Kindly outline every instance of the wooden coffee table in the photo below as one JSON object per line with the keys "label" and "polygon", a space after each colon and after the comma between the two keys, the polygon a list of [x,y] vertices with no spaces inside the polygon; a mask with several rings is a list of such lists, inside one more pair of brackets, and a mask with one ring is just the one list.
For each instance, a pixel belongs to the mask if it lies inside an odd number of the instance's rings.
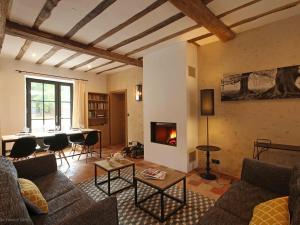
{"label": "wooden coffee table", "polygon": [[[132,175],[134,179],[135,173],[135,163],[129,160],[125,159],[123,160],[113,161],[103,160],[95,162],[95,186],[106,194],[110,196],[111,195],[133,186],[133,181],[130,181],[125,178],[121,176],[121,170],[130,167],[132,167]],[[128,186],[118,189],[117,191],[111,192],[111,180],[121,179],[125,181],[130,184]],[[103,170],[107,172],[108,179],[100,182],[97,181],[97,168],[101,168]],[[100,185],[101,185],[105,183],[109,184],[108,185],[108,191],[104,190]],[[115,171],[118,171],[118,176],[112,177],[111,178],[111,173]]]}
{"label": "wooden coffee table", "polygon": [[[141,209],[148,213],[155,218],[162,222],[166,221],[169,217],[173,215],[179,210],[186,204],[186,176],[184,173],[176,171],[171,169],[167,169],[163,167],[159,167],[158,170],[166,171],[167,173],[166,178],[163,180],[159,180],[147,179],[145,178],[141,175],[137,175],[134,177],[135,197],[135,205]],[[160,196],[160,215],[158,216],[149,210],[140,205],[142,204],[141,203],[146,201],[151,198],[158,193]],[[140,182],[149,186],[157,190],[157,191],[143,199],[138,201],[138,193],[137,183]],[[183,199],[179,199],[165,192],[166,190],[180,182],[183,182]],[[164,198],[165,196],[175,201],[180,203],[180,205],[167,215],[165,215],[165,209]]]}

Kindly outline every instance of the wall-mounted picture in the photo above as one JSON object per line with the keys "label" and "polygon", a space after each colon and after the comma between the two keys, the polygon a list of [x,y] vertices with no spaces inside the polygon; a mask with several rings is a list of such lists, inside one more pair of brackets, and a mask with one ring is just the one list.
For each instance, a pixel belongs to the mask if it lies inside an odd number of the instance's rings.
{"label": "wall-mounted picture", "polygon": [[292,66],[284,67],[268,70],[259,71],[243,73],[239,74],[228,75],[224,75],[224,76],[221,82],[221,100],[224,101],[250,100],[269,99],[299,98],[300,98],[300,66],[298,65],[296,66]]}

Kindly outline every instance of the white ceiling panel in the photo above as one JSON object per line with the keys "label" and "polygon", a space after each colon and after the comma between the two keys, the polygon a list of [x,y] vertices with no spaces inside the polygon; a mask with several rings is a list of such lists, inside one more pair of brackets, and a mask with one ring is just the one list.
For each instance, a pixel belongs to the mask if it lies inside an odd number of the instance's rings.
{"label": "white ceiling panel", "polygon": [[109,64],[98,69],[93,70],[94,73],[97,73],[111,68],[119,66],[124,64],[125,63],[115,62],[110,64]]}
{"label": "white ceiling panel", "polygon": [[47,0],[13,0],[13,2],[11,10],[9,15],[9,19],[15,22],[29,26],[33,26],[34,22],[39,14],[44,5],[46,1]]}
{"label": "white ceiling panel", "polygon": [[143,46],[147,44],[162,38],[172,34],[190,27],[196,25],[194,21],[187,17],[185,17],[165,27],[160,30],[153,33],[147,36],[122,47],[115,51],[124,54],[139,47]]}
{"label": "white ceiling panel", "polygon": [[70,56],[76,53],[73,51],[68,50],[64,49],[60,49],[62,50],[57,51],[52,57],[45,61],[45,64],[50,65],[55,65],[59,63]]}
{"label": "white ceiling panel", "polygon": [[117,33],[113,35],[107,39],[97,45],[96,46],[108,48],[120,42],[138,34],[154,26],[159,23],[176,14],[179,13],[178,9],[176,8],[168,2],[165,3],[165,4],[149,13],[145,16],[139,20],[133,23]]}
{"label": "white ceiling panel", "polygon": [[[109,61],[111,61],[106,59],[100,58],[88,64],[77,69],[77,70],[84,71],[88,70],[95,67],[103,64]],[[90,72],[94,72],[92,71],[94,70],[90,71]]]}
{"label": "white ceiling panel", "polygon": [[43,44],[36,42],[32,42],[30,46],[24,55],[22,59],[27,60],[25,61],[30,61],[35,63],[37,61],[53,47],[45,44]]}
{"label": "white ceiling panel", "polygon": [[16,57],[20,49],[23,45],[25,41],[25,39],[20,38],[8,35],[5,35],[5,36],[1,52],[1,55],[6,56],[12,57]]}
{"label": "white ceiling panel", "polygon": [[97,17],[85,26],[79,31],[74,36],[72,39],[85,43],[89,43],[93,41],[105,33],[118,25],[122,23],[148,6],[154,2],[154,0],[138,0],[140,1],[132,0],[120,0],[122,1],[117,1],[108,8]]}
{"label": "white ceiling panel", "polygon": [[196,43],[200,45],[200,46],[208,44],[219,41],[218,36],[217,38],[214,34],[213,36],[206,38],[196,42]]}
{"label": "white ceiling panel", "polygon": [[79,56],[66,63],[63,65],[61,66],[65,68],[70,68],[77,65],[90,59],[93,57],[95,57],[90,55],[84,54],[83,54]]}
{"label": "white ceiling panel", "polygon": [[78,22],[83,18],[101,2],[101,0],[63,0],[58,3],[57,7],[53,9],[52,13],[49,19],[46,20],[40,27],[41,30],[45,31],[62,36],[64,35]]}
{"label": "white ceiling panel", "polygon": [[271,10],[282,6],[295,1],[296,0],[272,0],[272,4],[270,4],[270,0],[262,0],[262,1],[237,11],[222,18],[222,20],[225,24],[230,25],[237,22],[242,20],[248,18],[267,12]]}

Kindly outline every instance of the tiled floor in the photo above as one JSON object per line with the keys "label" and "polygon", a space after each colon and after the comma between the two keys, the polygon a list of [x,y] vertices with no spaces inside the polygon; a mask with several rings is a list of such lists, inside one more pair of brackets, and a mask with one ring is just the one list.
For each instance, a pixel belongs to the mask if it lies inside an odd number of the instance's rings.
{"label": "tiled floor", "polygon": [[[201,194],[210,198],[216,199],[220,197],[228,188],[232,182],[232,178],[227,176],[222,175],[218,175],[218,179],[215,181],[208,181],[203,179],[199,176],[200,170],[195,170],[187,174],[187,189]],[[94,166],[93,162],[99,160],[98,155],[88,159],[88,163],[86,163],[85,156],[84,154],[79,161],[77,156],[73,158],[69,157],[68,160],[70,164],[69,168],[67,164],[63,159],[61,166],[59,159],[57,162],[60,170],[67,176],[75,183],[78,183],[90,179],[94,177]],[[142,159],[133,159],[136,164],[136,169],[143,169],[151,167],[155,167],[159,165],[146,161]],[[112,153],[118,152],[122,150],[122,146],[112,146],[114,147],[104,148],[103,151],[103,158],[108,157]],[[98,175],[104,174],[104,171],[98,170]],[[66,151],[66,155],[70,154]]]}

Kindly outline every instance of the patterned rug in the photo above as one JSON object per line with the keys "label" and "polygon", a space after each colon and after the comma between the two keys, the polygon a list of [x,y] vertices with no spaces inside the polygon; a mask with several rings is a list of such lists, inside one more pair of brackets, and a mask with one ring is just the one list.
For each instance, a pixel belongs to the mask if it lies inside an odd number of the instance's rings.
{"label": "patterned rug", "polygon": [[[187,190],[187,205],[172,216],[164,223],[159,223],[157,220],[134,205],[134,188],[130,188],[116,194],[118,202],[119,224],[122,225],[155,225],[162,224],[169,225],[173,224],[188,225],[197,224],[202,216],[203,216],[208,209],[214,205],[214,201],[197,193]],[[108,197],[94,185],[94,179],[78,184],[79,189],[80,188],[96,201],[100,201]],[[160,199],[159,195],[155,195],[143,203],[142,206],[145,207],[158,215],[160,210]],[[145,198],[156,190],[139,182],[138,185],[138,194],[139,200]],[[167,192],[169,194],[182,200],[182,188],[173,185]],[[111,192],[129,184],[119,178],[115,180],[111,181]],[[165,197],[165,212],[167,213],[179,204],[170,198]],[[122,170],[121,176],[131,181],[132,177],[131,170]],[[108,176],[98,176],[98,183],[102,180],[106,180]],[[102,188],[107,188],[107,184],[103,184]],[[112,178],[118,174],[112,174]]]}

